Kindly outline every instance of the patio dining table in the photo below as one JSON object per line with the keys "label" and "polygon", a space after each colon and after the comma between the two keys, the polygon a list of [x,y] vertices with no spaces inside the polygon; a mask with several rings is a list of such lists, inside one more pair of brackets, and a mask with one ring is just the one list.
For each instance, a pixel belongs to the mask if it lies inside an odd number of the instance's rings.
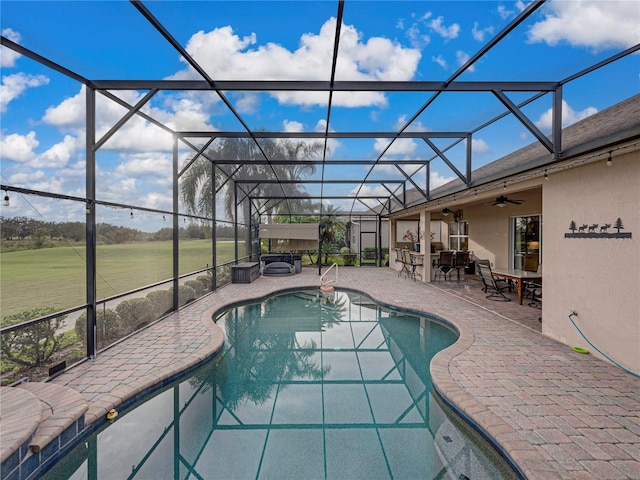
{"label": "patio dining table", "polygon": [[517,281],[517,291],[519,304],[522,305],[524,286],[524,281],[540,283],[542,277],[540,273],[517,269],[504,269],[496,268],[492,270],[493,275],[499,277]]}

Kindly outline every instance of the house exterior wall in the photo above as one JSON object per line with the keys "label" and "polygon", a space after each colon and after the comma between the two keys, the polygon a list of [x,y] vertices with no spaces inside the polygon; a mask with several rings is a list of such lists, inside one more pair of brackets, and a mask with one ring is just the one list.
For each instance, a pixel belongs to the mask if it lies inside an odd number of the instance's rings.
{"label": "house exterior wall", "polygon": [[[602,356],[584,340],[568,318],[573,309],[579,314],[573,320],[592,343],[622,366],[635,372],[640,372],[640,152],[636,151],[614,157],[612,166],[607,168],[605,160],[555,173],[544,183],[543,196],[544,218],[542,233],[544,274],[543,333],[568,345],[586,348],[594,355]],[[633,234],[631,238],[564,238],[573,220],[578,227],[584,224],[611,224],[608,233],[617,232],[613,227],[619,217],[625,227],[619,231]]]}
{"label": "house exterior wall", "polygon": [[[469,249],[475,258],[485,259],[489,260],[494,268],[508,268],[510,264],[510,219],[515,216],[538,215],[542,213],[542,196],[539,181],[527,183],[527,188],[536,188],[526,192],[498,192],[485,202],[490,203],[496,196],[504,194],[513,199],[523,200],[522,205],[508,204],[502,208],[488,205],[463,206],[464,220],[469,220]],[[544,230],[544,215],[543,217],[543,232]]]}

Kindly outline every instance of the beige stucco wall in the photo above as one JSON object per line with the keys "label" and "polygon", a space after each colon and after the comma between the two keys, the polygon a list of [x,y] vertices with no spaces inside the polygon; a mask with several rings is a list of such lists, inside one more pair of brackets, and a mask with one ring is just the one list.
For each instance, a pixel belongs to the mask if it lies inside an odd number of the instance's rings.
{"label": "beige stucco wall", "polygon": [[[614,156],[613,166],[607,168],[605,160],[552,174],[543,189],[543,254],[544,276],[543,333],[568,345],[586,348],[595,355],[600,355],[583,340],[568,318],[572,310],[577,311],[576,323],[593,344],[623,366],[635,372],[640,372],[640,152]],[[618,217],[622,220],[625,229],[620,232],[632,232],[632,239],[577,239],[563,238],[573,220],[579,226],[583,224],[613,224]]]}
{"label": "beige stucco wall", "polygon": [[[505,194],[510,198],[524,201],[521,205],[509,204],[503,207],[498,207],[486,205],[470,206],[463,206],[464,220],[469,220],[469,248],[475,258],[488,259],[494,268],[508,268],[510,261],[510,219],[514,216],[540,215],[542,211],[542,197],[539,185],[535,190],[530,190],[526,192],[496,192],[495,196]],[[526,187],[530,188],[537,186],[531,181]],[[494,198],[487,199],[488,203]],[[544,230],[544,217],[543,219],[543,232]]]}

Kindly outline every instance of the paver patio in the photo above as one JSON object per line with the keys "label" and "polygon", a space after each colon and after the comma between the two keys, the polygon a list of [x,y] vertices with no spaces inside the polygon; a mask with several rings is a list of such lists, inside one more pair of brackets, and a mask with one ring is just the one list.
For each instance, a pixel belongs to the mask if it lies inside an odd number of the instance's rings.
{"label": "paver patio", "polygon": [[[461,334],[458,342],[435,357],[431,367],[434,388],[498,444],[527,477],[533,479],[640,479],[640,380],[616,367],[594,357],[573,352],[571,348],[539,334],[541,310],[510,302],[502,304],[486,300],[473,281],[457,283],[426,284],[397,277],[396,272],[388,268],[352,268],[340,268],[337,287],[359,290],[386,305],[433,314],[454,324]],[[301,274],[288,277],[261,277],[253,283],[226,286],[102,353],[97,359],[80,364],[54,379],[53,383],[70,387],[82,394],[89,406],[84,421],[89,424],[102,419],[108,411],[183,370],[200,363],[222,346],[222,332],[210,321],[214,312],[227,305],[265,296],[277,290],[298,287],[319,288],[318,270],[305,267]]]}

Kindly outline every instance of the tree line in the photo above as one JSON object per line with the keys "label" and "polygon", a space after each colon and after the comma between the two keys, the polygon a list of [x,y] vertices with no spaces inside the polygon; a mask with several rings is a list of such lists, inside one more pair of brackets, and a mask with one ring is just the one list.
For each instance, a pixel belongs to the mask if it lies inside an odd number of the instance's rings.
{"label": "tree line", "polygon": [[[8,241],[28,241],[28,248],[40,248],[51,246],[53,241],[64,241],[76,243],[85,241],[86,231],[85,222],[54,222],[42,221],[26,217],[14,217],[8,218],[0,215],[0,230],[2,239]],[[98,243],[115,244],[140,241],[167,241],[173,239],[173,229],[169,227],[151,233],[132,228],[105,223],[96,224]],[[179,238],[184,239],[203,239],[211,237],[210,228],[192,223],[184,227],[180,227]],[[230,225],[217,225],[216,230],[217,238],[234,238],[234,228]]]}

